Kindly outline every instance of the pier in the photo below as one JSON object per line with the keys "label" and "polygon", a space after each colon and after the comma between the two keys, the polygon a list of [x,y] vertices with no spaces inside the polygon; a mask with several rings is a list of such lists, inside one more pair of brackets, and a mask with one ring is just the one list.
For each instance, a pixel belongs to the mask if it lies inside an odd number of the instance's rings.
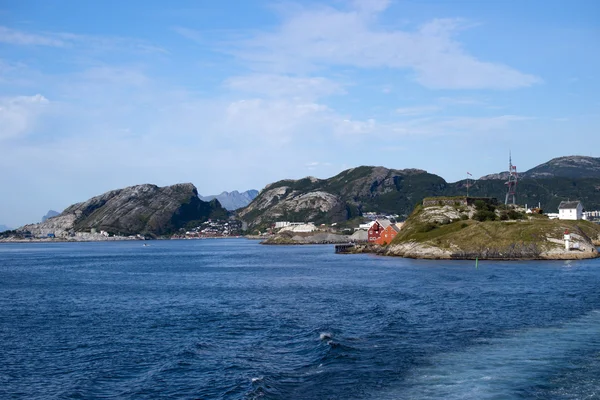
{"label": "pier", "polygon": [[355,245],[356,244],[350,243],[348,244],[336,244],[335,247],[335,253],[349,253],[351,249],[353,249]]}

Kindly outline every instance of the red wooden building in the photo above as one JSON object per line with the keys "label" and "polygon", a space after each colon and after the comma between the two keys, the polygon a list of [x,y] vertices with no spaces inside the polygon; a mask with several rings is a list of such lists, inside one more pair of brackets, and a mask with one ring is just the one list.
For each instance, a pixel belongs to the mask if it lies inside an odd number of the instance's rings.
{"label": "red wooden building", "polygon": [[376,243],[381,245],[385,244],[389,244],[399,231],[400,229],[394,224],[393,224],[388,220],[376,220],[375,222],[368,231],[368,243]]}

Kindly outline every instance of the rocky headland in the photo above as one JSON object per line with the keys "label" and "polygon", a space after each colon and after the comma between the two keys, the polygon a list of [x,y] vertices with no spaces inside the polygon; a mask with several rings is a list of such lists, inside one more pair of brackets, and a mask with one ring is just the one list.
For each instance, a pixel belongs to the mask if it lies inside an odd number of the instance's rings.
{"label": "rocky headland", "polygon": [[109,237],[119,238],[138,237],[156,237],[173,233],[179,229],[197,225],[211,218],[227,218],[227,212],[216,199],[206,203],[200,199],[196,188],[190,183],[161,187],[149,184],[133,186],[107,192],[83,202],[71,205],[60,214],[50,218],[41,223],[25,225],[13,231],[5,232],[0,240],[8,241],[40,239],[75,240],[105,240]]}
{"label": "rocky headland", "polygon": [[[517,210],[484,206],[445,205],[418,206],[406,221],[401,231],[387,247],[369,244],[357,245],[348,252],[361,253],[373,253],[381,255],[428,259],[485,259],[508,260],[539,259],[582,259],[600,257],[596,246],[600,245],[600,225],[581,220],[575,221],[551,220],[542,215],[532,214],[525,214]],[[571,236],[570,249],[566,250],[564,238],[565,230]]]}

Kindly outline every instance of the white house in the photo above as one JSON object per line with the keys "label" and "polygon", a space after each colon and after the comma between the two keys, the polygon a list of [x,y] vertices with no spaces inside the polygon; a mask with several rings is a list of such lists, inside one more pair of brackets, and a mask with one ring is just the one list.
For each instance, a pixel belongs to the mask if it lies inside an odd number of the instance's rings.
{"label": "white house", "polygon": [[559,205],[559,220],[581,220],[583,217],[583,204],[579,201],[562,201]]}

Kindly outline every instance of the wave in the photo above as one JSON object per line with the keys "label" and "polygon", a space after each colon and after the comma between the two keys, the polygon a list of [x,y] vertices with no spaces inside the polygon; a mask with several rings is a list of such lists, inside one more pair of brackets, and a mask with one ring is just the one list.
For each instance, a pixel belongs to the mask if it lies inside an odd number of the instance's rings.
{"label": "wave", "polygon": [[[484,344],[477,344],[462,351],[440,354],[430,359],[428,365],[416,368],[406,376],[402,383],[402,388],[397,388],[388,393],[382,393],[375,396],[382,399],[400,398],[407,399],[448,399],[541,398],[556,397],[557,393],[570,393],[569,398],[591,398],[596,394],[600,378],[600,310],[595,310],[575,320],[558,326],[546,328],[534,328],[514,332],[506,337],[490,339]],[[576,374],[579,379],[575,380],[560,378]],[[590,354],[596,354],[595,361],[590,362]]]}

